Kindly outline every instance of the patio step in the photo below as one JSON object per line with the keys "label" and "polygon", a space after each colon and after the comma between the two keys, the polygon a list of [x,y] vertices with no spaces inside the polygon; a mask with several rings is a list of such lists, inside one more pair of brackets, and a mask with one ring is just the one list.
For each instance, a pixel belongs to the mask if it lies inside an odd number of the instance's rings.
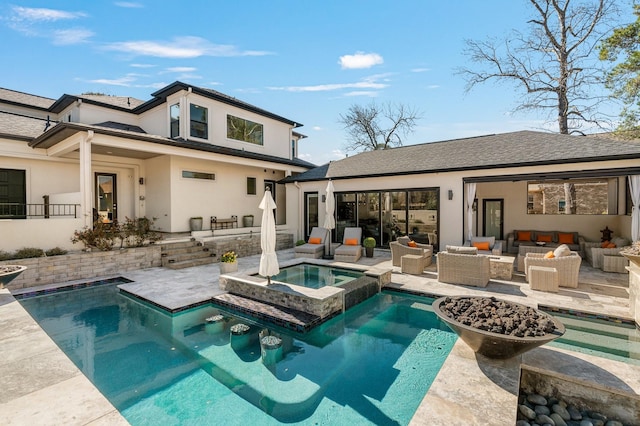
{"label": "patio step", "polygon": [[209,248],[204,246],[198,241],[192,240],[187,242],[182,242],[167,244],[163,245],[161,249],[161,258],[162,266],[172,269],[179,269],[208,264],[213,263],[217,260],[216,254],[211,252]]}

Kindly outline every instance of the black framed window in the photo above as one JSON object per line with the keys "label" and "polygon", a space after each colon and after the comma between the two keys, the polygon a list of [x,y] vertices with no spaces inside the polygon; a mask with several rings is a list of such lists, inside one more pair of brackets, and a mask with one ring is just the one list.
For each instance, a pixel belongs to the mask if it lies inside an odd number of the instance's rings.
{"label": "black framed window", "polygon": [[180,136],[180,104],[175,104],[170,107],[170,138],[176,138]]}
{"label": "black framed window", "polygon": [[196,137],[204,139],[208,139],[208,108],[192,104],[190,106],[190,134],[192,137]]}
{"label": "black framed window", "polygon": [[227,137],[231,139],[247,142],[259,145],[263,145],[263,125],[255,122],[230,115],[227,115]]}
{"label": "black framed window", "polygon": [[257,195],[257,185],[256,183],[257,181],[255,177],[247,177],[247,194],[250,195]]}

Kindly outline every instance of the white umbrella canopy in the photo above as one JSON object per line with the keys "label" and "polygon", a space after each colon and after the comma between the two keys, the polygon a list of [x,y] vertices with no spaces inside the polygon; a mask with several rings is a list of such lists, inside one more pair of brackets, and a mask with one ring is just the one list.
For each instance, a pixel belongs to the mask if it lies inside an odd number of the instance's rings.
{"label": "white umbrella canopy", "polygon": [[329,255],[331,255],[331,243],[330,238],[331,234],[331,230],[335,228],[335,220],[334,215],[335,207],[334,188],[333,184],[331,180],[329,180],[326,189],[325,211],[324,228],[328,230],[328,235],[326,239],[329,245]]}
{"label": "white umbrella canopy", "polygon": [[261,226],[261,247],[262,251],[259,268],[259,275],[267,277],[268,285],[271,281],[271,276],[276,275],[280,272],[277,256],[275,251],[276,241],[276,232],[274,215],[274,211],[276,204],[268,187],[260,204],[259,208],[263,210]]}

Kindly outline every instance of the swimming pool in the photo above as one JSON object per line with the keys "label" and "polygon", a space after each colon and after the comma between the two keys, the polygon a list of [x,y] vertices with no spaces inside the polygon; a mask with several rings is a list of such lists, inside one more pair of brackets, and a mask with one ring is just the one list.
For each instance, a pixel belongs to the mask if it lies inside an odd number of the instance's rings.
{"label": "swimming pool", "polygon": [[[212,306],[203,306],[172,315],[119,293],[115,285],[111,284],[24,299],[20,302],[83,372],[133,425],[156,424],[328,424],[408,424],[457,339],[456,335],[437,320],[430,307],[432,299],[387,293],[378,294],[302,336],[270,325],[270,331],[283,339],[284,358],[275,365],[267,366],[262,362],[259,342],[255,340],[244,348],[231,348],[229,328],[240,321],[223,312],[226,319],[222,331],[209,333],[204,320],[221,312]],[[252,328],[255,335],[267,328],[263,325],[243,319]]]}
{"label": "swimming pool", "polygon": [[321,265],[316,265],[304,263],[281,268],[280,273],[272,277],[272,280],[316,289],[326,286],[341,286],[357,279],[366,276],[363,272],[347,269]]}

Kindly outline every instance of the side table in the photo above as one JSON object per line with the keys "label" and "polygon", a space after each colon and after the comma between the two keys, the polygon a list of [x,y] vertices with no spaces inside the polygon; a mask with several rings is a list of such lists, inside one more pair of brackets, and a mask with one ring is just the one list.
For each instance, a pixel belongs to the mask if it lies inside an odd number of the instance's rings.
{"label": "side table", "polygon": [[420,255],[403,255],[401,258],[401,269],[402,273],[406,273],[410,274],[419,275],[424,271],[424,257]]}

